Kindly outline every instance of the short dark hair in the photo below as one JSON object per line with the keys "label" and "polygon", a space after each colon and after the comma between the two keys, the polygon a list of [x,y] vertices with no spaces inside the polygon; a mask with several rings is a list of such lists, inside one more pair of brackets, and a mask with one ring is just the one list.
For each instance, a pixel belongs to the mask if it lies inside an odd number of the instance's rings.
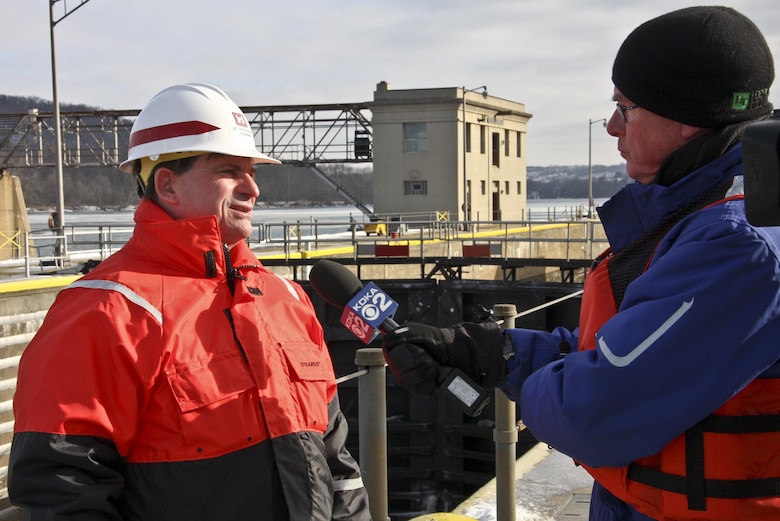
{"label": "short dark hair", "polygon": [[194,163],[200,155],[196,155],[168,161],[162,162],[154,166],[154,167],[144,187],[139,175],[141,168],[141,164],[140,160],[135,163],[134,170],[138,183],[139,196],[148,199],[158,203],[158,199],[154,183],[154,176],[158,169],[163,168],[169,169],[177,175],[182,174],[191,168]]}

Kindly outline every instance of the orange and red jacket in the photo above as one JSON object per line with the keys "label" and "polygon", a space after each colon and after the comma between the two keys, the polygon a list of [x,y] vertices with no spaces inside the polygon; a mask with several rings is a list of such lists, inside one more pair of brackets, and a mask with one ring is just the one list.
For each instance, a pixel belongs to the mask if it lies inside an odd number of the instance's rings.
{"label": "orange and red jacket", "polygon": [[370,519],[359,468],[344,447],[347,424],[338,407],[334,372],[321,327],[308,298],[300,287],[264,268],[243,241],[228,251],[220,242],[216,217],[174,221],[157,205],[144,199],[137,209],[135,233],[126,246],[60,293],[41,328],[22,356],[14,405],[16,423],[10,465],[9,491],[13,502],[35,514],[45,509],[66,517],[85,510],[103,513],[102,519],[158,519]]}

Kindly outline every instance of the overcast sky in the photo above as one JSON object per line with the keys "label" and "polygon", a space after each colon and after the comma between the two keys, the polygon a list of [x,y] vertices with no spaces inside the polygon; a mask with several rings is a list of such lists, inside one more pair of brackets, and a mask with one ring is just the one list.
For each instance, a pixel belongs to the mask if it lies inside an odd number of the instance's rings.
{"label": "overcast sky", "polygon": [[[487,86],[489,94],[522,103],[533,116],[528,127],[528,164],[532,166],[588,164],[588,122],[612,115],[611,63],[621,42],[633,28],[656,15],[700,2],[677,0],[630,1],[607,0],[91,0],[55,26],[58,86],[60,102],[81,103],[106,109],[141,109],[153,94],[171,84],[204,80],[222,87],[240,106],[371,101],[377,82],[386,81],[395,89]],[[48,2],[43,0],[0,0],[3,40],[0,50],[0,94],[52,98]],[[761,28],[774,52],[776,70],[780,56],[780,10],[776,0],[736,0],[727,4],[743,12]],[[593,164],[615,164],[623,162],[601,124],[593,124]],[[59,0],[55,18],[79,5],[80,0]],[[780,109],[780,87],[774,88],[769,98]]]}

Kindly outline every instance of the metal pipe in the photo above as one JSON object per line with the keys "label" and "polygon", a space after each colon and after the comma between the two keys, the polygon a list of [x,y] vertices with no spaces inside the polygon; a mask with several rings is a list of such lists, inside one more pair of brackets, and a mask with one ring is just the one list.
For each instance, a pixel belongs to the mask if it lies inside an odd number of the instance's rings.
{"label": "metal pipe", "polygon": [[[516,499],[515,486],[516,476],[515,467],[518,432],[516,418],[516,404],[509,400],[501,390],[495,388],[495,424],[494,433],[496,468],[496,505],[497,521],[516,521]],[[514,327],[517,312],[515,304],[497,304],[494,308],[494,313],[497,320],[502,321],[502,329]]]}
{"label": "metal pipe", "polygon": [[369,508],[373,521],[390,521],[388,513],[387,423],[386,400],[386,364],[381,348],[363,348],[356,351],[355,363],[358,367],[367,369],[367,373],[359,378],[358,383],[359,431],[360,463],[362,475],[369,498]]}
{"label": "metal pipe", "polygon": [[[55,0],[49,1],[50,13],[50,35],[51,57],[52,79],[52,89],[54,110],[55,130],[55,148],[57,183],[57,191],[58,197],[57,210],[59,218],[59,225],[58,234],[62,234],[66,221],[64,202],[63,162],[62,153],[62,141],[61,118],[57,82],[56,60],[55,53],[55,27],[56,23],[54,19],[54,6]],[[61,252],[63,256],[67,256],[67,241],[63,240]]]}
{"label": "metal pipe", "polygon": [[588,162],[588,185],[589,189],[588,200],[588,209],[587,218],[593,218],[595,209],[593,194],[592,162],[592,124],[602,122],[605,128],[607,123],[606,117],[601,119],[595,120],[589,119],[589,139]]}

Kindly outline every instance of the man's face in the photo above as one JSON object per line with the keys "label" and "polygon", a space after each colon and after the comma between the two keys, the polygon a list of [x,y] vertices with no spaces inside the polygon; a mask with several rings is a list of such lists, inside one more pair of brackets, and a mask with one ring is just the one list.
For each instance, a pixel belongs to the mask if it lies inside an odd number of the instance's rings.
{"label": "man's face", "polygon": [[[626,120],[624,120],[620,109],[616,109],[608,122],[607,132],[618,139],[618,150],[625,161],[627,173],[629,177],[643,184],[650,184],[654,179],[663,160],[672,152],[692,139],[698,129],[660,116],[640,107],[624,111]],[[615,89],[613,99],[623,107],[631,107],[635,104]]]}
{"label": "man's face", "polygon": [[252,234],[252,211],[256,200],[260,192],[254,180],[255,172],[250,158],[211,154],[198,157],[190,169],[181,174],[170,177],[170,193],[173,197],[164,208],[176,219],[181,219],[211,215],[216,215],[223,242],[231,246]]}

